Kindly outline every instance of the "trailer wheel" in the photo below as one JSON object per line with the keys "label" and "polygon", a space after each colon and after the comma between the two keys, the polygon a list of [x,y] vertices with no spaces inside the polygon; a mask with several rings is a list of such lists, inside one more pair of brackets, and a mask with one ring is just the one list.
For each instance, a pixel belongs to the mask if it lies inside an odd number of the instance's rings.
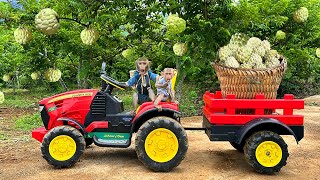
{"label": "trailer wheel", "polygon": [[83,153],[86,145],[85,140],[83,136],[80,131],[73,127],[69,126],[59,126],[52,129],[45,135],[42,143],[41,150],[43,156],[47,161],[50,164],[57,168],[64,168],[69,167],[75,164]]}
{"label": "trailer wheel", "polygon": [[155,171],[160,171],[165,172],[169,171],[180,164],[185,157],[188,147],[188,142],[187,135],[184,129],[178,122],[173,119],[166,117],[155,117],[145,122],[139,129],[136,136],[135,143],[135,149],[139,160],[147,167]]}
{"label": "trailer wheel", "polygon": [[287,145],[283,139],[277,134],[273,132],[269,131],[260,131],[250,136],[245,145],[244,148],[245,159],[254,170],[260,173],[265,174],[272,174],[276,172],[279,172],[282,167],[286,165],[286,161],[289,155]]}
{"label": "trailer wheel", "polygon": [[234,148],[240,152],[244,153],[242,152],[244,152],[243,147],[244,149],[244,145],[242,144],[238,144],[234,142],[229,141],[231,142],[230,143]]}

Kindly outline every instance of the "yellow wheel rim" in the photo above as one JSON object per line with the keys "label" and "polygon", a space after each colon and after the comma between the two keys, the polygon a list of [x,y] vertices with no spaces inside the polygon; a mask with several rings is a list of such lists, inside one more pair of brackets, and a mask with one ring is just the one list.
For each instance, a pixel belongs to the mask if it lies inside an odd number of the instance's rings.
{"label": "yellow wheel rim", "polygon": [[75,154],[76,150],[76,142],[70,136],[64,135],[59,135],[52,140],[49,145],[49,152],[53,159],[60,161],[64,161],[69,159]]}
{"label": "yellow wheel rim", "polygon": [[178,145],[178,140],[175,134],[171,131],[167,129],[163,128],[159,128],[154,130],[150,133],[148,135],[145,142],[145,150],[149,158],[151,158],[153,161],[162,163],[167,162],[174,158],[178,151],[179,143]]}
{"label": "yellow wheel rim", "polygon": [[267,167],[273,167],[275,166],[281,161],[282,157],[282,150],[280,146],[275,142],[271,141],[266,141],[259,144],[259,145],[256,149],[255,155],[257,160],[262,166]]}

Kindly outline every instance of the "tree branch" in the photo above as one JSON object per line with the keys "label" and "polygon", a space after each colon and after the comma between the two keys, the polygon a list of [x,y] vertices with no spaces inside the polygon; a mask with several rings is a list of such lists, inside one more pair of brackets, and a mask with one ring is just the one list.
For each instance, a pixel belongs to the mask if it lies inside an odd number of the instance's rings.
{"label": "tree branch", "polygon": [[87,27],[89,26],[89,23],[85,24],[80,22],[79,20],[68,18],[58,18],[61,19],[68,20],[76,22],[81,25]]}

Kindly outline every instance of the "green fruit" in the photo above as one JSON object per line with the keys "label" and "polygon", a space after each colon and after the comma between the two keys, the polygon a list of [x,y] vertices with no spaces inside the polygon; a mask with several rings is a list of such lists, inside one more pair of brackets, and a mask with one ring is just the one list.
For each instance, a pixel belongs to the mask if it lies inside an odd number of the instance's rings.
{"label": "green fruit", "polygon": [[89,28],[87,28],[83,30],[82,31],[80,35],[82,42],[87,45],[91,45],[95,43],[97,40],[99,36],[98,30],[97,32],[96,30]]}
{"label": "green fruit", "polygon": [[282,40],[286,38],[286,33],[282,32],[284,31],[278,30],[276,34],[276,39],[278,40]]}
{"label": "green fruit", "polygon": [[271,46],[269,42],[270,41],[265,40],[263,41],[262,42],[262,46],[264,47],[265,51],[267,51],[271,50]]}
{"label": "green fruit", "polygon": [[308,9],[304,7],[300,7],[299,9],[294,12],[293,17],[294,21],[298,22],[296,23],[301,23],[305,22],[308,18],[309,14],[308,13]]}
{"label": "green fruit", "polygon": [[255,37],[252,37],[248,40],[247,45],[248,46],[249,46],[253,48],[260,46],[261,46],[262,42],[259,38]]}
{"label": "green fruit", "polygon": [[25,44],[29,42],[32,38],[32,34],[28,29],[24,28],[17,28],[14,32],[14,37],[17,43],[18,42],[20,44]]}
{"label": "green fruit", "polygon": [[253,51],[254,50],[250,47],[248,46],[244,46],[239,48],[238,48],[235,54],[235,56],[238,61],[238,62],[243,63],[247,62],[249,59]]}
{"label": "green fruit", "polygon": [[266,65],[262,63],[259,63],[255,64],[253,68],[256,69],[265,69],[266,67]]}
{"label": "green fruit", "polygon": [[176,43],[175,45],[174,43],[173,50],[175,54],[175,55],[179,56],[183,56],[187,51],[187,44],[183,43]]}
{"label": "green fruit", "polygon": [[132,49],[125,49],[127,50],[122,51],[122,56],[126,58],[127,59],[128,59],[134,55],[135,51]]}
{"label": "green fruit", "polygon": [[233,54],[229,47],[230,46],[224,46],[220,48],[218,52],[219,60],[223,62],[224,62],[226,61],[228,57],[232,56]]}
{"label": "green fruit", "polygon": [[5,98],[4,97],[4,93],[0,91],[0,104],[2,104],[4,102]]}
{"label": "green fruit", "polygon": [[38,80],[40,78],[40,74],[38,72],[34,72],[30,75],[33,80]]}
{"label": "green fruit", "polygon": [[3,81],[8,82],[12,79],[11,78],[10,75],[5,74],[3,77]]}
{"label": "green fruit", "polygon": [[251,69],[252,69],[253,65],[252,67],[252,64],[246,63],[244,63],[240,65],[240,68]]}
{"label": "green fruit", "polygon": [[225,62],[225,66],[229,67],[238,68],[239,68],[240,64],[238,62],[234,57],[230,56],[230,58],[229,56]]}
{"label": "green fruit", "polygon": [[249,40],[249,37],[246,35],[242,33],[237,33],[233,35],[232,36],[230,40],[230,44],[240,46],[244,46],[246,45],[248,40]]}
{"label": "green fruit", "polygon": [[317,48],[316,51],[316,55],[319,59],[320,57],[320,48]]}
{"label": "green fruit", "polygon": [[269,61],[269,62],[277,60],[278,62],[280,57],[280,56],[276,50],[270,50],[268,51],[267,51],[264,57],[266,62]]}
{"label": "green fruit", "polygon": [[279,65],[280,63],[281,62],[277,59],[273,59],[272,61],[266,61],[265,64],[267,68],[273,68]]}
{"label": "green fruit", "polygon": [[186,28],[186,21],[184,19],[177,17],[179,16],[174,14],[169,16],[168,17],[166,25],[166,28],[168,33],[173,35],[182,33]]}
{"label": "green fruit", "polygon": [[35,16],[35,20],[36,28],[46,35],[51,35],[57,33],[57,30],[58,32],[60,26],[57,13],[52,9],[48,8],[44,9],[43,9]]}
{"label": "green fruit", "polygon": [[50,82],[55,82],[59,81],[60,77],[61,79],[61,74],[62,74],[60,70],[59,69],[55,69],[49,68],[44,74],[45,79]]}
{"label": "green fruit", "polygon": [[252,53],[250,57],[248,62],[246,63],[253,65],[251,66],[255,66],[257,64],[262,64],[263,62],[262,57],[259,55],[255,53]]}

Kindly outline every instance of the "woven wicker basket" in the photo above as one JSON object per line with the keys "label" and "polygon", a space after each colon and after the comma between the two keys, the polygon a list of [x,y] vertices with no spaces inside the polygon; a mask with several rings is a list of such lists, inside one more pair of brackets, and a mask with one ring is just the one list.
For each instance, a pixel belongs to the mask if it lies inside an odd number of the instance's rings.
{"label": "woven wicker basket", "polygon": [[[284,73],[286,69],[287,65],[286,59],[284,57],[280,57],[279,62],[280,60],[280,65],[271,69],[253,69],[233,68],[220,65],[215,63],[214,66],[218,79],[220,83],[221,90],[224,97],[228,94],[235,94],[236,98],[243,99],[251,99],[255,98],[255,95],[258,94],[263,93],[266,99],[275,99],[277,95],[277,91],[281,82]],[[250,109],[248,112],[250,113]]]}

